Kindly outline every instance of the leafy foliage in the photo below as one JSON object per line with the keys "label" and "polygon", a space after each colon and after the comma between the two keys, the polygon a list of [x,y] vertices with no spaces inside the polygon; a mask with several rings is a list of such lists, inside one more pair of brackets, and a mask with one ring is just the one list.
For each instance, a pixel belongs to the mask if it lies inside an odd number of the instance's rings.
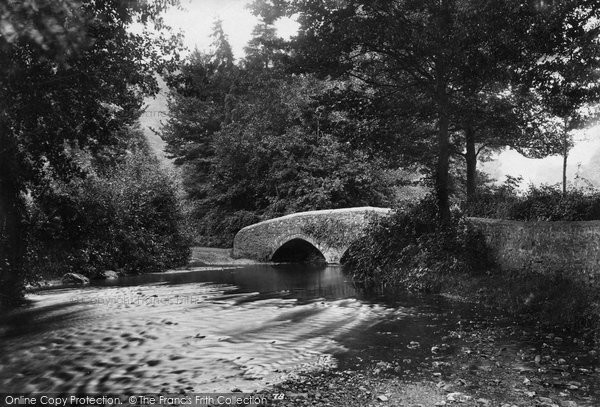
{"label": "leafy foliage", "polygon": [[[7,183],[11,175],[22,190],[51,174],[66,179],[81,174],[69,153],[69,147],[89,148],[93,153],[119,142],[118,132],[124,127],[133,124],[138,117],[143,96],[159,91],[154,73],[173,68],[172,60],[178,38],[156,38],[146,34],[130,34],[125,25],[146,18],[145,7],[135,1],[127,3],[108,1],[103,3],[84,2],[74,15],[80,18],[71,20],[63,14],[45,16],[51,23],[61,16],[67,20],[60,22],[78,33],[86,41],[78,49],[64,49],[65,55],[62,59],[52,59],[45,50],[47,43],[55,47],[55,38],[45,39],[24,30],[21,34],[23,38],[1,37],[2,80],[0,84],[2,117],[2,180]],[[33,47],[28,40],[30,34],[42,43],[39,47]],[[37,15],[30,9],[27,15],[32,19]]]}
{"label": "leafy foliage", "polygon": [[231,47],[223,30],[221,21],[216,21],[213,30],[213,42],[214,52],[210,54],[203,54],[196,50],[181,66],[180,71],[168,76],[166,81],[171,89],[168,102],[169,118],[160,130],[160,135],[167,143],[166,151],[174,158],[176,165],[183,165],[184,185],[191,199],[203,199],[208,195],[205,186],[208,180],[211,164],[214,159],[213,137],[220,130],[222,125],[230,120],[231,106],[239,76],[239,69],[234,63]]}
{"label": "leafy foliage", "polygon": [[469,215],[473,216],[530,221],[573,221],[600,220],[600,192],[593,189],[569,189],[565,195],[558,187],[549,185],[535,186],[531,185],[525,193],[519,194],[516,190],[506,185],[490,189],[486,192],[481,193],[478,198],[468,210]]}
{"label": "leafy foliage", "polygon": [[155,158],[146,156],[145,151],[136,151],[123,159],[120,163],[98,174],[92,171],[84,179],[76,178],[67,182],[54,180],[45,188],[35,191],[29,206],[29,227],[27,267],[29,279],[59,276],[66,272],[77,272],[93,277],[96,273],[109,269],[132,273],[160,271],[185,264],[189,256],[189,243],[183,231],[183,221],[172,179],[161,170]]}
{"label": "leafy foliage", "polygon": [[368,284],[402,287],[411,290],[437,292],[442,288],[445,278],[452,275],[474,273],[484,271],[489,265],[489,258],[482,239],[464,221],[458,212],[453,213],[452,222],[444,225],[438,224],[438,209],[433,197],[427,197],[418,204],[404,210],[397,210],[389,217],[374,221],[367,230],[365,237],[352,246],[346,256],[344,265],[356,280]]}
{"label": "leafy foliage", "polygon": [[[299,35],[292,40],[293,58],[300,71],[355,81],[369,92],[389,101],[388,108],[382,109],[378,119],[397,128],[382,132],[378,131],[382,126],[372,126],[371,142],[377,144],[382,139],[397,138],[403,154],[416,145],[429,151],[414,156],[426,167],[434,181],[443,219],[449,218],[449,197],[453,192],[450,185],[450,153],[464,157],[467,164],[467,197],[474,198],[477,158],[482,150],[511,146],[534,155],[556,154],[564,148],[559,128],[551,125],[555,111],[544,100],[546,85],[557,91],[551,80],[559,76],[569,83],[569,93],[590,101],[599,99],[590,85],[597,73],[598,59],[597,23],[600,10],[597,3],[566,0],[553,2],[491,1],[385,1],[255,0],[254,11],[270,21],[281,15],[297,15],[300,26]],[[567,72],[572,59],[577,72]]]}
{"label": "leafy foliage", "polygon": [[[198,206],[227,212],[238,219],[238,213],[252,213],[262,219],[305,210],[328,209],[355,206],[385,204],[389,192],[383,174],[378,168],[378,161],[369,159],[366,155],[337,140],[329,134],[315,131],[311,115],[313,108],[310,95],[320,84],[308,78],[297,78],[289,80],[271,80],[268,87],[259,89],[236,108],[236,120],[225,126],[215,135],[214,144],[215,159],[211,169],[207,198],[198,202]],[[224,238],[230,239],[237,230],[227,229],[220,231],[216,229],[209,234],[223,233]]]}
{"label": "leafy foliage", "polygon": [[[160,17],[162,11],[177,0],[157,2],[108,0],[104,1],[66,1],[43,0],[32,2],[9,2],[0,6],[0,151],[0,287],[6,295],[0,297],[3,302],[19,295],[27,246],[25,196],[52,181],[63,182],[85,175],[85,170],[78,161],[76,151],[84,150],[111,160],[110,155],[123,152],[125,129],[137,121],[144,96],[158,92],[156,72],[168,71],[175,66],[180,38],[170,33]],[[164,29],[160,35],[146,30],[138,34],[130,33],[127,26],[135,22]]]}
{"label": "leafy foliage", "polygon": [[[251,41],[246,59],[239,65],[222,65],[219,57],[228,46],[222,41],[211,55],[194,54],[183,66],[180,74],[171,80],[172,95],[169,120],[161,131],[177,164],[182,165],[185,189],[194,206],[202,243],[230,246],[234,234],[242,227],[262,219],[299,211],[365,205],[384,205],[391,194],[383,169],[384,161],[369,155],[337,136],[331,123],[335,112],[321,107],[320,98],[328,90],[325,82],[306,75],[287,75],[279,69],[278,52],[271,52],[270,44],[279,43],[269,27],[262,25],[256,29],[257,38]],[[216,66],[224,66],[220,72]]]}

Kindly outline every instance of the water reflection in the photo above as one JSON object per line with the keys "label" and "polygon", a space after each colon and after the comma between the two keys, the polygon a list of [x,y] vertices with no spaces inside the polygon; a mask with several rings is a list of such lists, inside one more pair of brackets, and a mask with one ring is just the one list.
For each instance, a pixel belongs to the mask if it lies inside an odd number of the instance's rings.
{"label": "water reflection", "polygon": [[337,267],[289,266],[254,266],[234,269],[196,270],[130,277],[85,288],[47,290],[32,296],[33,305],[4,316],[0,321],[2,335],[0,363],[0,387],[9,391],[39,392],[44,391],[114,392],[159,390],[172,392],[185,391],[228,391],[234,388],[252,390],[282,379],[299,370],[333,366],[336,362],[331,355],[346,352],[341,339],[350,337],[392,310],[386,307],[357,299],[357,292]]}
{"label": "water reflection", "polygon": [[199,267],[188,270],[157,273],[126,277],[116,280],[108,280],[96,282],[95,286],[129,286],[160,283],[175,285],[203,282],[236,286],[240,291],[265,293],[283,291],[305,292],[305,296],[333,298],[341,298],[356,295],[356,291],[353,285],[341,271],[340,267],[314,264],[283,264],[279,265],[253,265],[240,267],[222,268]]}

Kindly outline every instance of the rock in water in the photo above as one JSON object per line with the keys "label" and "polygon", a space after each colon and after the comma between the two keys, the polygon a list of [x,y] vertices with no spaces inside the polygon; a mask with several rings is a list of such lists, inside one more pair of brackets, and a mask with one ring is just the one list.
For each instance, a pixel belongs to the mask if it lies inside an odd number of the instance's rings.
{"label": "rock in water", "polygon": [[82,285],[89,284],[89,281],[90,282],[88,278],[78,273],[66,273],[62,278],[61,280],[63,284],[73,284]]}

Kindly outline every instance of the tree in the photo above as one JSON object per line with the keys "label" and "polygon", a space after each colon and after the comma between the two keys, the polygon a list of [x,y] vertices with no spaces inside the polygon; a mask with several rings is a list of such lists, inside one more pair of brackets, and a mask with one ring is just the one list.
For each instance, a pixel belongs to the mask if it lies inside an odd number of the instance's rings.
{"label": "tree", "polygon": [[242,227],[259,220],[296,211],[386,203],[387,183],[378,167],[382,160],[372,160],[344,140],[339,140],[331,130],[333,112],[321,106],[320,99],[330,85],[309,75],[291,75],[283,69],[281,62],[286,56],[283,40],[277,37],[274,28],[267,24],[260,24],[255,30],[243,61],[219,72],[215,67],[217,51],[213,50],[208,56],[190,58],[173,81],[170,117],[162,131],[171,152],[184,170],[184,186],[194,206],[200,234],[208,244],[229,244],[234,233]]}
{"label": "tree", "polygon": [[212,35],[214,39],[211,52],[205,55],[196,49],[181,65],[180,71],[167,77],[167,83],[171,90],[168,103],[169,117],[158,133],[167,143],[166,151],[175,159],[175,164],[182,166],[184,185],[191,199],[197,200],[206,198],[208,177],[214,154],[213,149],[214,134],[220,130],[223,125],[229,122],[236,92],[236,87],[239,82],[239,69],[234,63],[231,47],[223,30],[221,21],[217,20],[214,25]]}
{"label": "tree", "polygon": [[263,82],[242,99],[236,109],[235,119],[226,125],[215,135],[214,144],[215,158],[211,168],[209,193],[205,200],[198,202],[203,208],[212,208],[204,215],[205,235],[223,235],[227,244],[242,225],[235,219],[260,220],[300,211],[367,205],[387,205],[391,194],[380,160],[373,160],[359,150],[354,150],[351,145],[336,139],[331,133],[319,128],[316,105],[313,95],[319,95],[323,83],[310,77],[294,77],[282,79],[273,79]]}
{"label": "tree", "polygon": [[256,25],[252,33],[252,38],[248,41],[248,45],[244,49],[245,52],[244,65],[247,69],[252,69],[257,70],[273,68],[284,60],[286,56],[286,42],[281,38],[276,35],[276,28],[271,24],[262,22]]}
{"label": "tree", "polygon": [[[469,61],[479,58],[484,59],[488,52],[505,52],[489,33],[482,35],[483,28],[501,30],[502,19],[492,19],[490,15],[500,7],[490,2],[478,7],[468,2],[442,0],[421,2],[401,1],[388,2],[384,1],[364,2],[358,1],[336,2],[319,2],[315,1],[289,2],[288,10],[300,13],[301,29],[295,45],[300,59],[311,69],[324,71],[328,74],[353,76],[376,88],[388,89],[389,93],[408,93],[414,99],[432,107],[436,128],[436,145],[435,186],[442,222],[449,221],[449,194],[450,125],[452,100],[455,89],[463,86],[466,78],[473,74]],[[473,20],[482,21],[480,25],[472,25]],[[483,65],[490,72],[496,67]],[[477,74],[489,76],[487,70]]]}
{"label": "tree", "polygon": [[466,172],[466,198],[467,204],[473,203],[477,196],[477,163],[481,155],[488,156],[507,147],[513,148],[526,157],[541,158],[555,154],[562,149],[562,138],[556,127],[551,113],[545,108],[539,95],[527,89],[509,89],[481,92],[475,95],[465,95],[458,101],[453,117],[451,142],[454,154],[464,160]]}
{"label": "tree", "polygon": [[40,278],[59,277],[66,272],[78,272],[93,278],[105,270],[117,270],[129,273],[156,272],[186,264],[189,254],[189,246],[183,230],[183,223],[174,180],[161,168],[157,158],[153,155],[143,134],[140,129],[124,129],[129,135],[127,153],[119,156],[112,163],[98,162],[84,151],[79,151],[79,161],[87,162],[85,178],[74,178],[67,181],[52,179],[30,192],[31,197],[28,201],[28,222],[26,268],[26,278],[34,283]]}
{"label": "tree", "polygon": [[[465,156],[467,165],[467,197],[472,199],[474,192],[474,178],[476,158],[475,143],[479,149],[510,147],[529,157],[541,158],[549,155],[562,154],[564,158],[563,173],[563,186],[566,192],[566,158],[570,142],[565,125],[564,110],[570,110],[573,117],[571,129],[578,129],[590,124],[595,117],[590,106],[598,102],[597,72],[599,67],[598,53],[599,49],[597,24],[600,6],[593,2],[553,1],[533,3],[537,11],[528,19],[531,23],[521,42],[521,51],[508,59],[503,54],[496,59],[492,56],[491,62],[507,69],[511,73],[503,82],[491,77],[480,83],[479,94],[466,93],[466,99],[472,99],[458,116],[458,123],[463,122],[464,139],[466,146]],[[516,20],[519,26],[527,21]]]}
{"label": "tree", "polygon": [[143,96],[159,90],[153,74],[174,67],[179,38],[173,36],[128,33],[127,26],[134,21],[163,27],[159,12],[176,1],[156,2],[107,0],[102,2],[47,1],[21,3],[13,2],[2,6],[0,49],[0,113],[0,285],[12,298],[20,292],[20,279],[26,246],[24,195],[33,188],[53,178],[67,179],[84,175],[84,171],[75,158],[74,150],[86,149],[94,155],[106,146],[118,144],[123,133],[119,130],[135,122],[139,114]]}
{"label": "tree", "polygon": [[[529,71],[543,55],[554,52],[558,48],[557,32],[562,33],[556,22],[564,21],[567,11],[596,7],[591,1],[583,5],[575,1],[551,2],[546,7],[544,2],[444,0],[419,2],[406,0],[386,1],[357,1],[275,0],[270,2],[257,1],[254,8],[257,12],[272,19],[283,13],[297,14],[301,29],[293,45],[298,63],[306,70],[336,77],[353,77],[397,100],[402,99],[412,100],[424,114],[423,131],[411,133],[434,140],[436,162],[433,171],[441,221],[446,222],[449,216],[449,158],[452,150],[451,135],[459,135],[464,138],[471,182],[475,173],[477,130],[483,133],[483,141],[488,129],[498,124],[486,120],[476,123],[471,120],[479,117],[478,110],[469,107],[470,103],[479,103],[500,92],[511,89],[511,84],[521,81],[520,73]],[[527,133],[526,127],[521,126],[508,140]],[[430,123],[435,123],[435,133],[430,132]],[[406,137],[402,129],[398,129],[399,137]],[[488,111],[487,118],[497,112]]]}
{"label": "tree", "polygon": [[572,144],[571,131],[582,129],[597,121],[600,116],[598,105],[600,101],[600,23],[600,5],[593,2],[584,2],[580,4],[565,3],[558,6],[558,12],[561,18],[556,20],[555,24],[560,30],[557,36],[557,47],[546,54],[530,72],[532,84],[540,94],[547,109],[560,121],[561,145],[560,153],[563,157],[562,190],[565,195],[567,191],[567,178],[566,174],[568,154]]}

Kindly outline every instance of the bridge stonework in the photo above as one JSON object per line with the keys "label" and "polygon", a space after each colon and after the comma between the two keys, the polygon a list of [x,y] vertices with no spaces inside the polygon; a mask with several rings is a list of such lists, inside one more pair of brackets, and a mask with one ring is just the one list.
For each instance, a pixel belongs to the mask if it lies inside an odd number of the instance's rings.
{"label": "bridge stonework", "polygon": [[350,245],[359,238],[370,220],[374,217],[387,216],[392,209],[371,207],[358,207],[341,209],[301,212],[261,222],[241,229],[234,238],[233,251],[233,257],[238,258],[242,257],[263,261],[271,261],[275,253],[285,244],[295,239],[299,239],[309,243],[321,252],[327,263],[334,264],[339,262]]}

